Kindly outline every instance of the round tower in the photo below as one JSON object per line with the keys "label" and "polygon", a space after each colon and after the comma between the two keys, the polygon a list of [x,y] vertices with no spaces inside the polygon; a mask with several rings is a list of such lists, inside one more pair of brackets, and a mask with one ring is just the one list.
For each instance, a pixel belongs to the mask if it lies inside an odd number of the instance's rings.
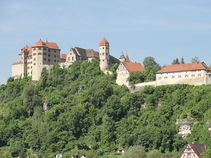
{"label": "round tower", "polygon": [[108,68],[109,66],[110,61],[109,60],[110,56],[109,51],[109,42],[105,39],[107,38],[104,38],[100,41],[99,46],[99,53],[100,63],[100,67],[101,71],[105,72]]}

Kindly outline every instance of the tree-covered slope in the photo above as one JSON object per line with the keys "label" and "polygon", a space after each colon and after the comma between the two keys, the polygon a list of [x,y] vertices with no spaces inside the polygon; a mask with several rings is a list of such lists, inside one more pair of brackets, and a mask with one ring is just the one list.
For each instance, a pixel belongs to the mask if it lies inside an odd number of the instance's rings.
{"label": "tree-covered slope", "polygon": [[[36,83],[27,78],[15,80],[10,79],[7,84],[0,86],[0,152],[8,157],[13,156],[22,156],[36,154],[46,157],[52,157],[58,153],[63,153],[64,157],[77,153],[84,153],[94,158],[101,157],[115,157],[116,149],[120,147],[128,148],[132,146],[143,146],[146,151],[157,149],[161,154],[181,151],[186,143],[191,142],[203,143],[211,147],[210,131],[208,131],[207,123],[209,123],[211,118],[211,86],[198,86],[178,85],[154,87],[146,87],[143,91],[135,93],[129,93],[126,87],[122,87],[115,84],[115,75],[105,75],[99,69],[97,60],[92,62],[76,62],[68,68],[62,69],[56,66],[48,73],[44,70],[40,81]],[[176,118],[191,118],[198,122],[194,127],[191,135],[184,141],[178,134],[178,127],[176,124]],[[48,110],[44,111],[43,106],[47,104]]]}

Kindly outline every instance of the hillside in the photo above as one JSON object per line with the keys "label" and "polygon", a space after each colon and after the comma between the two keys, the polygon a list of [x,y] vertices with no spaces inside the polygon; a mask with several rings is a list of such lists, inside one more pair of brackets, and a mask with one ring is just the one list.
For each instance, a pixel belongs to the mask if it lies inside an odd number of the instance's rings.
{"label": "hillside", "polygon": [[[185,144],[193,142],[202,143],[211,148],[211,133],[208,129],[207,124],[211,119],[211,85],[203,86],[176,85],[153,87],[146,87],[143,91],[135,93],[129,93],[126,87],[115,85],[115,74],[110,76],[105,75],[99,70],[98,61],[91,62],[76,62],[68,68],[64,69],[55,66],[50,73],[44,70],[40,81],[36,83],[32,82],[30,78],[18,79],[17,80],[9,79],[6,85],[0,85],[0,153],[6,157],[31,155],[36,154],[45,157],[52,157],[56,154],[63,153],[65,157],[78,153],[83,153],[91,157],[104,157],[117,158],[116,151],[119,147],[127,148],[134,146],[140,146],[144,147],[146,151],[156,150],[162,154],[168,154],[179,155],[183,149]],[[178,126],[175,121],[179,118],[191,118],[198,122],[194,127],[191,134],[184,140],[178,134]]]}

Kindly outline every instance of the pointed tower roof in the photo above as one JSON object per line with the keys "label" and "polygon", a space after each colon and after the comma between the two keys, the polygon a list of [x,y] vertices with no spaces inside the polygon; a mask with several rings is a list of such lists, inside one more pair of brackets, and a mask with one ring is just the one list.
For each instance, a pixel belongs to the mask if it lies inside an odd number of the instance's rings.
{"label": "pointed tower roof", "polygon": [[130,60],[128,55],[126,55],[125,60],[127,62],[131,62],[131,60]]}
{"label": "pointed tower roof", "polygon": [[105,37],[102,37],[104,38],[100,41],[99,46],[109,46],[109,43]]}

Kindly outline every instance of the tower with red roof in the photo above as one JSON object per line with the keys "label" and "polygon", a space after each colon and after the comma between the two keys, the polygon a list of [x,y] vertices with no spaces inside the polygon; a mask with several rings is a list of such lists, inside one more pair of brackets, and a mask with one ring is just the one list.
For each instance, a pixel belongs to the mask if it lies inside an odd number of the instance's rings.
{"label": "tower with red roof", "polygon": [[101,71],[106,72],[108,69],[110,61],[109,47],[109,43],[105,37],[100,41],[99,46],[99,53],[100,63],[100,67]]}

